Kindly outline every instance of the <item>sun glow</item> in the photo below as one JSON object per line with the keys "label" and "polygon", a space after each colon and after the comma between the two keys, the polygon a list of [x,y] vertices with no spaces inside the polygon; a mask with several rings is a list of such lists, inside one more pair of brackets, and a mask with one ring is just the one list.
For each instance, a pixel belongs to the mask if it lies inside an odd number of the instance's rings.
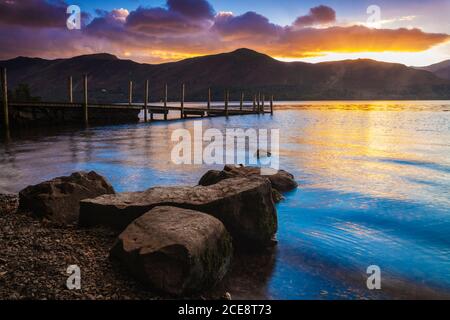
{"label": "sun glow", "polygon": [[448,59],[450,51],[450,44],[440,46],[421,52],[352,52],[348,53],[326,52],[317,53],[303,58],[290,58],[276,57],[276,59],[289,62],[294,61],[300,61],[314,63],[352,59],[371,59],[379,61],[395,63],[401,63],[410,66],[424,66],[439,62],[443,60]]}

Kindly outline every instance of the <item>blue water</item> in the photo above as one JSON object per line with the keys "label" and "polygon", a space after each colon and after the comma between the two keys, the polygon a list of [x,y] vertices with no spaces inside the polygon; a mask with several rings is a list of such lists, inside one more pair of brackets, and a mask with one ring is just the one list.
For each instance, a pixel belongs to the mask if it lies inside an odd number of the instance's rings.
{"label": "blue water", "polygon": [[[299,189],[286,194],[286,199],[278,205],[279,224],[278,245],[270,258],[254,263],[242,263],[242,268],[232,274],[226,286],[234,298],[307,299],[353,299],[450,298],[450,101],[418,102],[390,102],[319,102],[297,104],[285,103],[272,115],[203,119],[203,128],[266,128],[280,129],[280,167],[294,174],[299,183]],[[192,131],[194,120],[132,125],[109,126],[72,130],[55,129],[46,133],[26,132],[12,133],[11,138],[0,144],[0,192],[16,192],[27,185],[78,170],[94,170],[106,176],[118,191],[141,190],[158,185],[195,184],[206,170],[222,166],[190,165],[174,165],[171,160],[171,134],[174,129],[185,128]],[[366,285],[366,270],[371,264],[381,267],[382,290],[369,290]]]}

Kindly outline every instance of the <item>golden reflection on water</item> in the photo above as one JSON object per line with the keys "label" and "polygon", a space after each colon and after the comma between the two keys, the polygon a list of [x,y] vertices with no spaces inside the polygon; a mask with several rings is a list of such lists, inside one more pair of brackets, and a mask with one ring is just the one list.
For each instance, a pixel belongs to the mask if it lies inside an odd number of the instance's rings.
{"label": "golden reflection on water", "polygon": [[449,103],[437,102],[427,109],[422,108],[423,102],[385,102],[357,103],[330,102],[292,107],[287,106],[281,109],[296,111],[302,113],[303,121],[298,121],[296,128],[288,128],[298,133],[290,132],[284,135],[286,143],[302,146],[301,148],[282,149],[284,155],[295,160],[297,167],[309,174],[320,178],[313,181],[310,186],[314,188],[336,189],[347,192],[358,192],[378,197],[386,197],[394,199],[404,199],[428,190],[429,184],[414,183],[422,180],[445,184],[450,184],[450,142],[448,117],[436,120],[436,110],[445,111]]}

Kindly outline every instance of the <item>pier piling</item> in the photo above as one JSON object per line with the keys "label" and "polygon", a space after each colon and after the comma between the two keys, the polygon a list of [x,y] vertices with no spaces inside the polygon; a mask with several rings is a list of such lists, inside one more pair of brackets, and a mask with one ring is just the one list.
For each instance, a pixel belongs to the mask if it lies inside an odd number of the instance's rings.
{"label": "pier piling", "polygon": [[69,76],[68,79],[68,94],[69,102],[72,103],[73,103],[73,81],[72,76]]}
{"label": "pier piling", "polygon": [[256,110],[256,95],[253,95],[253,106],[252,111],[255,112]]}
{"label": "pier piling", "polygon": [[244,95],[243,91],[242,93],[241,91],[240,104],[240,111],[244,110],[243,109]]}
{"label": "pier piling", "polygon": [[145,83],[145,88],[144,105],[144,122],[148,122],[148,109],[149,91],[149,80],[146,80]]}
{"label": "pier piling", "polygon": [[6,68],[2,68],[1,71],[1,77],[2,95],[2,99],[3,119],[3,125],[6,130],[9,129],[9,120],[8,99],[8,95],[7,76],[7,72]]}
{"label": "pier piling", "polygon": [[210,110],[211,108],[211,88],[209,88],[208,91],[207,105],[207,109]]}
{"label": "pier piling", "polygon": [[85,74],[83,76],[83,89],[84,93],[83,110],[83,119],[85,124],[88,125],[88,84],[88,76],[89,75]]}
{"label": "pier piling", "polygon": [[265,96],[263,93],[262,98],[261,109],[261,113],[264,114],[265,112]]}
{"label": "pier piling", "polygon": [[271,95],[270,100],[270,112],[272,116],[273,114],[273,103],[274,97],[275,96]]}
{"label": "pier piling", "polygon": [[129,81],[129,105],[132,105],[133,101],[133,81]]}
{"label": "pier piling", "polygon": [[261,109],[261,94],[259,91],[257,98],[257,112],[260,113]]}
{"label": "pier piling", "polygon": [[185,93],[185,85],[183,82],[181,90],[181,103],[180,107],[181,118],[185,117],[184,110]]}
{"label": "pier piling", "polygon": [[225,116],[229,117],[228,116],[228,112],[229,96],[229,90],[226,90],[225,93]]}
{"label": "pier piling", "polygon": [[167,120],[167,114],[168,110],[167,106],[168,98],[168,86],[169,85],[165,84],[164,95],[164,120]]}

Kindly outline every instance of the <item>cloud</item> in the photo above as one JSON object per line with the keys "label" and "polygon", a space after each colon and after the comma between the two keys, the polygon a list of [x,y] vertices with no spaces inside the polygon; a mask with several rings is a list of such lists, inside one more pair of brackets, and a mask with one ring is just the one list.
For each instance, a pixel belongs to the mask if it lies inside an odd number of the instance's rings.
{"label": "cloud", "polygon": [[[0,0],[0,8],[7,6],[17,6],[19,10],[4,18],[6,12],[0,11],[0,58],[4,59],[20,55],[56,58],[96,52],[106,52],[144,62],[156,62],[176,60],[193,56],[230,51],[237,48],[246,47],[277,57],[294,58],[317,56],[332,52],[340,53],[357,52],[414,52],[423,51],[450,40],[449,35],[442,33],[427,33],[418,29],[374,29],[364,26],[324,26],[335,21],[336,17],[334,10],[326,6],[313,7],[308,15],[300,17],[290,26],[281,26],[270,22],[267,17],[252,11],[239,15],[228,12],[221,12],[217,14],[206,0],[168,0],[164,7],[140,7],[132,11],[122,8],[109,11],[97,10],[94,19],[80,31],[70,31],[65,28],[66,10],[61,11],[64,1],[22,0]],[[27,20],[26,8],[31,8],[34,13],[41,13],[33,21]]]}
{"label": "cloud", "polygon": [[239,16],[235,16],[231,13],[219,13],[216,18],[213,29],[223,36],[231,40],[232,39],[236,40],[244,38],[263,36],[270,37],[275,36],[282,31],[283,28],[269,22],[267,18],[255,12],[248,12]]}
{"label": "cloud", "polygon": [[271,53],[278,56],[289,57],[297,57],[318,55],[322,53],[333,52],[343,53],[358,52],[418,52],[427,50],[436,45],[450,40],[450,36],[442,33],[426,33],[418,29],[373,29],[363,26],[351,26],[347,27],[333,27],[316,29],[314,28],[306,28],[298,30],[289,30],[283,34],[280,38],[276,46],[272,48]]}
{"label": "cloud", "polygon": [[39,27],[66,27],[66,12],[67,4],[63,1],[54,1],[52,4],[44,0],[27,0],[23,1],[17,0],[0,0],[0,24],[18,25],[22,26]]}
{"label": "cloud", "polygon": [[[0,25],[12,25],[21,27],[44,28],[66,28],[66,22],[67,16],[66,12],[68,5],[64,0],[54,0],[50,1],[42,0],[0,0]],[[90,15],[82,11],[81,16],[83,25],[85,25]]]}
{"label": "cloud", "polygon": [[323,24],[327,24],[332,23],[336,21],[336,14],[335,10],[327,6],[321,5],[310,9],[310,11],[307,15],[298,17],[293,24],[296,27],[303,27]]}
{"label": "cloud", "polygon": [[163,8],[154,8],[148,9],[140,7],[135,11],[131,12],[126,21],[126,25],[131,31],[142,32],[149,34],[173,34],[177,32],[186,33],[202,30],[202,23],[196,20],[184,16],[177,12],[170,11]]}
{"label": "cloud", "polygon": [[215,12],[211,5],[207,1],[203,0],[167,0],[167,6],[170,11],[177,12],[184,16],[196,19],[207,19],[211,20],[214,18]]}

